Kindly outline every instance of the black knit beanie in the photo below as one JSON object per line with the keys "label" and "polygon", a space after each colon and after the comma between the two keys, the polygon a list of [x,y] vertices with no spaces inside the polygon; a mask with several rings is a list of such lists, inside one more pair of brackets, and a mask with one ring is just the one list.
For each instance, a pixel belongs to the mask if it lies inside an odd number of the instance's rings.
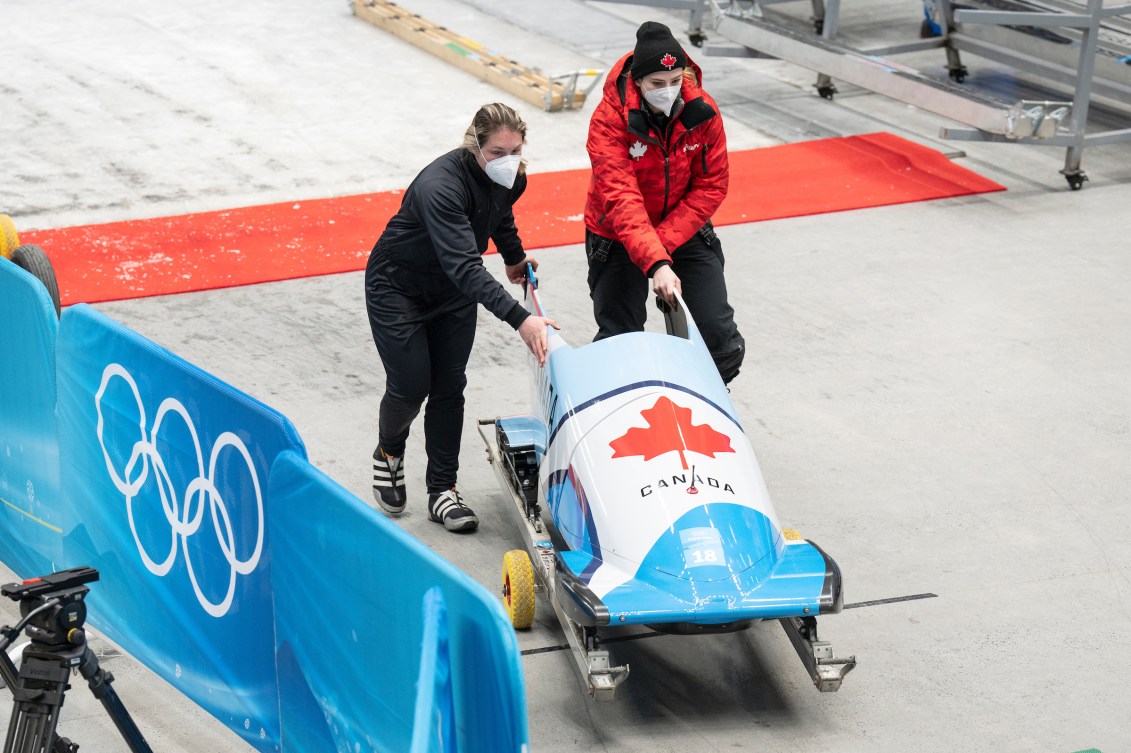
{"label": "black knit beanie", "polygon": [[648,21],[642,24],[636,33],[637,39],[631,67],[631,75],[634,80],[639,80],[652,73],[659,71],[669,71],[687,66],[686,54],[667,26],[657,22]]}

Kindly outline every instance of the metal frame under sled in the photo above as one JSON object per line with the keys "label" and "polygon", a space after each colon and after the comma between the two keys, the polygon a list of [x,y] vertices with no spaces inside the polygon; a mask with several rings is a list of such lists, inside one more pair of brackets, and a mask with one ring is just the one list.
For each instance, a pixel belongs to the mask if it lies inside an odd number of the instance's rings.
{"label": "metal frame under sled", "polygon": [[[1012,0],[1017,10],[954,9],[952,0],[931,0],[937,11],[938,36],[884,47],[857,49],[836,42],[841,0],[812,0],[813,24],[763,8],[786,0],[611,0],[619,2],[690,11],[689,39],[698,46],[707,39],[706,26],[740,47],[709,47],[706,54],[769,56],[819,72],[815,86],[822,97],[832,99],[836,92],[835,78],[962,123],[970,128],[940,127],[940,138],[1067,147],[1063,173],[1071,189],[1079,189],[1087,179],[1081,165],[1084,147],[1131,141],[1131,127],[1086,134],[1088,109],[1095,94],[1126,108],[1131,94],[1131,4],[1104,7],[1103,0]],[[1072,100],[1002,102],[960,86],[969,73],[960,56],[960,50],[1008,65],[1051,85],[1072,88]],[[893,55],[943,47],[950,81],[938,81],[886,58]]]}
{"label": "metal frame under sled", "polygon": [[839,690],[843,679],[856,665],[855,656],[836,658],[833,653],[832,644],[818,639],[816,617],[807,616],[802,618],[781,618],[779,621],[814,682],[815,687],[822,692],[834,692]]}
{"label": "metal frame under sled", "polygon": [[478,421],[478,430],[485,443],[488,460],[511,503],[506,506],[513,514],[534,567],[535,576],[559,620],[581,677],[585,680],[588,692],[595,700],[613,700],[617,689],[630,673],[628,665],[612,666],[608,651],[602,648],[595,628],[581,625],[567,615],[560,604],[556,575],[555,550],[542,522],[536,493],[533,501],[528,503],[526,493],[530,489],[524,489],[502,455],[497,437],[497,431],[484,431],[486,426],[497,427],[495,418]]}

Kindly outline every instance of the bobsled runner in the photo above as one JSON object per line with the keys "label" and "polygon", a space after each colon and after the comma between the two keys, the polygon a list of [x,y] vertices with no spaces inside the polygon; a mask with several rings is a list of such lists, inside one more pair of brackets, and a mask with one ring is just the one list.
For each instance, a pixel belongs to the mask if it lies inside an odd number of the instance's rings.
{"label": "bobsled runner", "polygon": [[[505,606],[515,628],[529,627],[534,616],[536,586],[540,586],[559,619],[591,696],[609,700],[630,672],[628,666],[615,666],[601,641],[601,629],[635,625],[666,633],[693,634],[743,630],[756,620],[779,619],[819,691],[836,691],[856,659],[834,657],[831,645],[818,639],[816,617],[841,611],[843,600],[840,568],[820,547],[779,524],[753,451],[702,338],[681,300],[665,311],[667,334],[644,332],[625,334],[573,348],[551,330],[546,365],[539,369],[532,357],[533,413],[479,421],[489,458],[514,511],[526,547],[505,553],[502,584]],[[527,269],[526,307],[543,316],[542,297],[532,270]]]}

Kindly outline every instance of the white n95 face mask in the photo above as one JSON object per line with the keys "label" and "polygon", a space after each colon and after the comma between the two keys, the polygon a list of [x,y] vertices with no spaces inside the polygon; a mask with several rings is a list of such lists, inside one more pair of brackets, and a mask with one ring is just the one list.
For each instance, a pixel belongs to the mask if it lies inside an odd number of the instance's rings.
{"label": "white n95 face mask", "polygon": [[476,138],[477,148],[484,160],[486,172],[490,180],[508,189],[512,188],[517,176],[518,170],[522,160],[521,155],[508,155],[492,160],[488,160],[482,151],[481,146]]}
{"label": "white n95 face mask", "polygon": [[665,116],[670,116],[673,107],[680,94],[681,86],[678,84],[674,86],[655,89],[644,91],[643,95],[646,101],[653,106],[662,111]]}
{"label": "white n95 face mask", "polygon": [[486,162],[486,173],[492,181],[508,189],[512,188],[517,176],[522,160],[521,155],[507,155]]}

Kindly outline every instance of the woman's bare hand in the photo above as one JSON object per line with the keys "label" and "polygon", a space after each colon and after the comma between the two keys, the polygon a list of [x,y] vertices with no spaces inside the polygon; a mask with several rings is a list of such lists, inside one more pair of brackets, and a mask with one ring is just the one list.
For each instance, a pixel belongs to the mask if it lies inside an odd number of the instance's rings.
{"label": "woman's bare hand", "polygon": [[669,265],[664,265],[656,269],[652,277],[652,291],[669,305],[674,306],[676,302],[675,297],[676,292],[682,294],[681,281]]}
{"label": "woman's bare hand", "polygon": [[544,317],[536,316],[530,316],[518,327],[518,333],[537,360],[540,367],[544,366],[548,353],[548,332],[547,327],[560,328],[555,321]]}
{"label": "woman's bare hand", "polygon": [[505,269],[508,280],[512,283],[516,284],[520,284],[526,279],[526,265],[530,264],[536,272],[538,268],[538,264],[537,260],[528,256],[522,261],[513,265],[506,265]]}

